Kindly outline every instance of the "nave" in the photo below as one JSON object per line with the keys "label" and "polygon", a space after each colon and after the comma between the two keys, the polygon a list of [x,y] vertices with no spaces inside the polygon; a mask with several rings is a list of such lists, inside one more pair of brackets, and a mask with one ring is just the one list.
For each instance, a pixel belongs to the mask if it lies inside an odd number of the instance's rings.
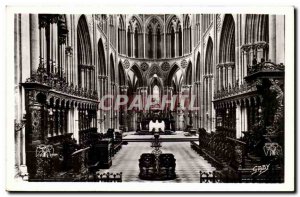
{"label": "nave", "polygon": [[[30,181],[92,181],[86,177],[95,172],[123,173],[123,182],[137,180],[140,156],[144,154],[141,171],[155,179],[171,180],[181,182],[199,182],[201,169],[214,170],[202,157],[211,163],[225,178],[221,182],[283,182],[284,169],[285,109],[285,63],[285,17],[280,15],[254,14],[137,14],[41,14],[16,14],[14,19],[15,29],[15,118],[15,176]],[[162,155],[151,154],[150,139],[154,137],[155,131],[160,135]],[[135,133],[132,139],[128,140],[131,132]],[[267,166],[267,171],[259,171]],[[163,168],[165,175],[158,170]],[[154,122],[159,127],[153,128]]]}

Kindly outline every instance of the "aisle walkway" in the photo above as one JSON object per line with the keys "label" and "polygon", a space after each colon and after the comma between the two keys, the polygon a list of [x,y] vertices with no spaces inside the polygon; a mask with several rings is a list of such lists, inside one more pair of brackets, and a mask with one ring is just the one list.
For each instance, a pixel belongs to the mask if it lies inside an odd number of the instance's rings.
{"label": "aisle walkway", "polygon": [[[177,179],[170,181],[163,181],[166,182],[199,182],[199,171],[211,171],[215,170],[203,157],[199,156],[196,152],[191,149],[189,142],[164,142],[161,149],[163,153],[173,153],[175,157],[176,161],[176,169]],[[145,180],[140,180],[138,176],[139,172],[139,158],[142,153],[151,153],[152,149],[150,146],[150,142],[132,142],[127,145],[123,145],[122,149],[115,155],[113,159],[113,163],[110,169],[104,170],[105,169],[100,170],[101,173],[108,172],[114,173],[121,172],[123,173],[123,182],[130,182],[132,181],[145,182]]]}

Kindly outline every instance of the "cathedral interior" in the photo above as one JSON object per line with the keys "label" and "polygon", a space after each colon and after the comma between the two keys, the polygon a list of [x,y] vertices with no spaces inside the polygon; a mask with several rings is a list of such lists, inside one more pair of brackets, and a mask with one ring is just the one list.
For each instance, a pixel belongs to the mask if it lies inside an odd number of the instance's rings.
{"label": "cathedral interior", "polygon": [[[141,14],[132,15],[111,14],[15,14],[14,23],[15,105],[15,176],[25,181],[91,181],[114,182],[146,181],[185,182],[284,182],[284,117],[285,17],[281,15],[247,14]],[[160,108],[160,101],[176,97],[173,107],[167,104],[165,108]],[[119,106],[116,101],[119,95],[126,96],[130,101]],[[131,106],[136,95],[142,97],[141,107]],[[149,94],[156,105],[146,108]],[[182,98],[193,104],[193,108],[186,108]],[[105,95],[112,95],[111,99],[104,100]],[[108,110],[103,108],[104,104],[111,106]]]}

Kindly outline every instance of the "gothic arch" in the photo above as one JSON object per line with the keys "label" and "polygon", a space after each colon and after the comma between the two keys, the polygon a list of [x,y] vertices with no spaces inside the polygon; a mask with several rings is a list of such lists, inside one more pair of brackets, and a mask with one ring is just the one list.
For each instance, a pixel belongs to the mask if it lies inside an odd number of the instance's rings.
{"label": "gothic arch", "polygon": [[85,88],[89,88],[90,84],[87,84],[87,79],[82,77],[81,73],[86,71],[82,68],[87,65],[89,66],[92,65],[92,52],[91,41],[88,27],[86,19],[87,18],[83,15],[82,14],[78,21],[77,30],[77,44],[78,64],[78,85]]}
{"label": "gothic arch", "polygon": [[133,81],[134,83],[134,78],[136,78],[136,82],[137,86],[142,87],[144,85],[143,74],[143,73],[136,64],[134,64],[127,73],[127,76],[130,71],[133,72],[134,76],[130,81],[132,82]]}
{"label": "gothic arch", "polygon": [[110,76],[111,82],[115,82],[115,74],[114,59],[112,53],[110,56]]}
{"label": "gothic arch", "polygon": [[106,68],[105,53],[104,47],[101,37],[98,42],[98,66],[99,64],[98,73],[100,75],[105,75],[106,73]]}
{"label": "gothic arch", "polygon": [[185,84],[188,85],[192,85],[192,65],[191,60],[188,64],[187,69],[186,67],[185,80]]}
{"label": "gothic arch", "polygon": [[172,80],[174,75],[177,71],[181,70],[179,66],[175,63],[170,70],[167,76],[166,81],[166,85],[171,85],[172,84]]}
{"label": "gothic arch", "polygon": [[181,25],[180,17],[176,15],[170,15],[167,20],[166,23],[167,26],[166,27],[168,33],[170,33],[170,30],[171,26],[174,26],[174,29],[177,30],[178,30],[179,25]]}
{"label": "gothic arch", "polygon": [[[182,25],[180,19],[175,15],[171,15],[167,20],[166,32],[167,34],[167,40],[169,40],[167,47],[167,51],[170,51],[168,55],[168,57],[182,56],[182,36],[183,38],[182,29]],[[175,44],[176,43],[178,44]],[[175,47],[176,46],[178,47]]]}
{"label": "gothic arch", "polygon": [[268,15],[248,14],[246,15],[245,28],[245,44],[252,44],[261,41],[268,42],[269,38],[269,33],[268,29],[269,25],[269,17]]}
{"label": "gothic arch", "polygon": [[219,61],[220,63],[233,62],[235,61],[235,25],[233,17],[231,14],[226,14],[224,18],[223,23],[220,39],[219,56]]}
{"label": "gothic arch", "polygon": [[192,50],[192,44],[191,40],[192,36],[191,23],[190,16],[187,14],[185,17],[184,23],[183,25],[184,47],[184,54],[190,53]]}
{"label": "gothic arch", "polygon": [[196,62],[196,81],[200,81],[201,75],[200,60],[200,52],[198,52]]}
{"label": "gothic arch", "polygon": [[148,71],[146,75],[146,78],[149,79],[155,74],[157,74],[158,77],[163,78],[163,76],[162,72],[160,68],[157,64],[152,64],[150,69]]}
{"label": "gothic arch", "polygon": [[143,29],[142,26],[143,23],[141,19],[138,15],[132,15],[129,21],[130,24],[132,25],[133,29],[136,27],[139,33],[142,33],[143,30],[141,29]]}
{"label": "gothic arch", "polygon": [[162,28],[164,25],[164,24],[163,20],[159,17],[155,15],[150,16],[147,20],[146,19],[145,25],[147,28],[150,24],[154,30],[155,29],[159,26]]}
{"label": "gothic arch", "polygon": [[212,74],[213,70],[213,44],[212,39],[213,38],[209,37],[207,43],[206,49],[205,60],[205,65],[204,74]]}
{"label": "gothic arch", "polygon": [[126,54],[126,46],[125,42],[126,38],[126,31],[125,20],[124,20],[122,15],[119,15],[118,26],[118,52],[121,54]]}
{"label": "gothic arch", "polygon": [[92,55],[91,40],[87,23],[86,18],[84,15],[81,15],[81,17],[79,19],[77,27],[77,38],[78,46],[77,44],[78,50],[78,63],[87,64],[91,64],[92,62]]}
{"label": "gothic arch", "polygon": [[219,56],[219,66],[217,69],[216,76],[217,86],[216,86],[218,91],[219,90],[223,89],[222,86],[226,87],[230,87],[234,84],[235,78],[235,69],[234,65],[235,59],[235,25],[233,16],[230,14],[226,14],[224,18],[223,23],[220,39]]}
{"label": "gothic arch", "polygon": [[125,75],[125,71],[121,62],[121,60],[118,65],[119,82],[120,86],[125,85],[126,85],[127,81]]}

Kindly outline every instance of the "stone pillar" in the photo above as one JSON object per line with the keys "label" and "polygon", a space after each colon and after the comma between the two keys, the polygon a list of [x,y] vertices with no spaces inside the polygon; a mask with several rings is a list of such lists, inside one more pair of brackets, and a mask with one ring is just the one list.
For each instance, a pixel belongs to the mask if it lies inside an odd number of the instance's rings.
{"label": "stone pillar", "polygon": [[146,33],[145,28],[144,26],[143,40],[144,45],[143,46],[143,58],[146,58]]}
{"label": "stone pillar", "polygon": [[239,77],[240,84],[242,84],[244,80],[242,79],[245,77],[244,74],[244,69],[245,69],[247,70],[249,65],[248,62],[248,55],[249,57],[248,51],[244,51],[243,54],[244,60],[244,64],[245,65],[241,66],[240,76]]}
{"label": "stone pillar", "polygon": [[175,47],[174,45],[175,51],[175,57],[178,57],[178,51],[179,53],[178,47],[179,49],[179,43],[178,45],[179,41],[179,38],[178,31],[175,32],[175,38],[174,43]]}
{"label": "stone pillar", "polygon": [[286,26],[285,21],[285,16],[283,15],[276,15],[276,27],[279,27],[277,28],[276,29],[276,60],[275,62],[276,64],[285,63],[285,29],[284,27]]}
{"label": "stone pillar", "polygon": [[222,90],[223,84],[223,79],[224,81],[223,76],[223,66],[225,65],[221,65],[219,68],[219,90]]}
{"label": "stone pillar", "polygon": [[273,62],[277,61],[276,60],[276,15],[269,15],[269,59]]}
{"label": "stone pillar", "polygon": [[53,48],[52,47],[53,51],[53,72],[56,73],[58,72],[58,35],[57,20],[57,16],[53,16],[52,21],[53,25],[52,23],[53,30],[52,28],[53,32],[53,40],[52,44]]}
{"label": "stone pillar", "polygon": [[232,65],[230,65],[232,64],[228,65],[228,86],[230,84],[231,89],[233,87],[232,84],[233,83],[232,80],[233,79],[232,74],[233,76],[232,71]]}
{"label": "stone pillar", "polygon": [[45,67],[46,67],[47,59],[47,46],[46,35],[46,31],[47,21],[44,19],[40,19],[39,23],[40,25],[40,59],[42,64],[43,62],[44,66]]}
{"label": "stone pillar", "polygon": [[38,14],[30,14],[30,55],[31,69],[31,73],[36,72],[39,66],[40,51],[40,47],[39,28],[39,23]]}
{"label": "stone pillar", "polygon": [[222,72],[223,75],[222,84],[224,88],[226,88],[226,84],[227,86],[226,81],[226,65],[223,65],[222,69],[223,73]]}

